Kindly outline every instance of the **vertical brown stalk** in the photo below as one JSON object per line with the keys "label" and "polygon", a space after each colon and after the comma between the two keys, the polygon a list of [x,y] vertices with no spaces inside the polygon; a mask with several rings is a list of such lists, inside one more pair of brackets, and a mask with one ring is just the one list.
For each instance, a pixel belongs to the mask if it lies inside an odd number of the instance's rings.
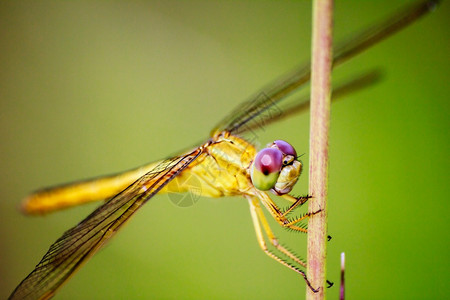
{"label": "vertical brown stalk", "polygon": [[308,253],[307,257],[308,263],[307,276],[314,288],[319,290],[315,293],[307,288],[306,299],[325,299],[326,291],[326,253],[327,231],[327,201],[328,159],[328,145],[331,90],[331,70],[333,57],[332,52],[332,24],[333,0],[314,0],[313,5],[313,27],[312,50],[311,97],[310,145],[309,194],[313,196],[309,203],[309,213],[321,211],[310,218],[308,226]]}
{"label": "vertical brown stalk", "polygon": [[341,270],[340,287],[340,295],[339,299],[341,300],[345,300],[345,254],[343,251],[341,254]]}

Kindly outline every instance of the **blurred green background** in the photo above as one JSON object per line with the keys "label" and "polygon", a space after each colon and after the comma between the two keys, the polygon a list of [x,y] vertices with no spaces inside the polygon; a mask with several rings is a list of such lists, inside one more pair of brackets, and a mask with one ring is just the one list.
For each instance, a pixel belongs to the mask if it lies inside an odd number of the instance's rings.
{"label": "blurred green background", "polygon": [[[266,83],[308,59],[310,53],[311,5],[309,1],[228,1],[95,2],[1,1],[0,6],[0,153],[1,166],[0,237],[0,298],[5,298],[32,269],[56,239],[95,208],[96,204],[59,212],[45,217],[25,217],[16,209],[22,198],[37,188],[123,170],[173,154],[206,138],[213,125],[229,111]],[[347,258],[346,282],[348,299],[443,299],[449,296],[449,127],[449,27],[450,5],[446,1],[439,9],[407,29],[336,70],[336,78],[351,78],[372,68],[381,68],[384,76],[380,83],[350,95],[333,105],[330,144],[329,199],[329,233],[333,238],[328,244],[328,278],[337,285],[327,291],[330,299],[337,299],[339,290],[339,255],[344,250]],[[302,278],[267,257],[257,245],[246,201],[242,198],[202,199],[195,205],[187,208],[176,207],[164,195],[153,198],[107,247],[92,259],[58,293],[56,299],[303,299],[306,287]],[[387,15],[406,1],[337,1],[335,9],[335,36],[339,39]],[[258,134],[261,145],[278,138],[289,140],[303,156],[307,167],[309,119],[306,113],[271,126]],[[275,230],[289,246],[305,258],[306,236],[284,231],[274,225]],[[307,193],[307,172],[304,172],[293,194]]]}

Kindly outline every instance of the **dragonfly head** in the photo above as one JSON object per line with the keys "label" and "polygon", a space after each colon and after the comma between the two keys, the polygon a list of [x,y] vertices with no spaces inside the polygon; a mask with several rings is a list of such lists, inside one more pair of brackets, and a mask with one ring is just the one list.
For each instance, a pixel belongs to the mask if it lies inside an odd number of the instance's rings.
{"label": "dragonfly head", "polygon": [[265,191],[270,190],[279,196],[290,192],[300,176],[302,168],[302,164],[300,161],[296,160],[297,156],[295,149],[288,143],[282,140],[276,140],[266,148],[263,149],[258,152],[251,166],[251,179],[254,186],[259,190]]}

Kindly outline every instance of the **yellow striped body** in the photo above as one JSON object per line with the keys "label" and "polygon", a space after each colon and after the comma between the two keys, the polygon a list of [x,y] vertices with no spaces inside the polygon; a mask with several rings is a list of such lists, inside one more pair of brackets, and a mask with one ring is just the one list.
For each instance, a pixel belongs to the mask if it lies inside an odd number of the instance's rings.
{"label": "yellow striped body", "polygon": [[[206,151],[179,174],[162,189],[157,193],[172,193],[191,192],[208,197],[215,197],[252,194],[253,185],[251,183],[248,170],[252,161],[256,154],[256,150],[253,145],[242,139],[232,135],[226,134],[217,136],[211,144],[206,147]],[[161,162],[154,162],[138,168],[118,174],[102,177],[38,191],[26,198],[22,206],[23,211],[28,214],[43,214],[57,210],[98,200],[109,199],[123,190],[142,176],[156,167]]]}
{"label": "yellow striped body", "polygon": [[108,199],[123,190],[137,179],[145,174],[156,166],[159,162],[155,162],[132,170],[121,173],[68,184],[38,191],[32,194],[25,199],[22,205],[23,212],[30,214],[44,214],[53,211],[98,200]]}

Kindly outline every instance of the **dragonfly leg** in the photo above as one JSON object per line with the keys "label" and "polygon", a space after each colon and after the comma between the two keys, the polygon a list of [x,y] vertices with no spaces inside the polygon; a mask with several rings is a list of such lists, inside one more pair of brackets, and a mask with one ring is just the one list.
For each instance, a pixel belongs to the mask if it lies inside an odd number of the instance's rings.
{"label": "dragonfly leg", "polygon": [[293,203],[288,209],[283,212],[284,217],[296,208],[301,206],[309,200],[309,199],[313,197],[309,195],[303,196],[295,197],[288,194],[284,194],[286,195],[282,195],[281,197]]}
{"label": "dragonfly leg", "polygon": [[278,240],[272,231],[265,217],[260,205],[259,201],[256,197],[248,198],[252,219],[257,238],[259,245],[264,252],[270,257],[285,266],[299,274],[303,277],[306,282],[308,286],[313,292],[317,292],[319,290],[314,289],[307,278],[305,272],[301,270],[294,265],[286,261],[281,258],[276,254],[270,250],[269,250],[265,241],[262,228],[263,228],[266,235],[272,246],[279,251],[288,257],[301,266],[306,268],[306,263],[290,251],[284,247],[279,244]]}
{"label": "dragonfly leg", "polygon": [[322,211],[320,210],[314,212],[305,214],[292,220],[288,220],[285,216],[289,213],[294,209],[304,204],[311,197],[309,196],[302,197],[296,198],[296,201],[284,212],[278,207],[268,195],[264,193],[260,193],[260,198],[263,204],[278,223],[282,226],[293,230],[302,232],[307,233],[305,226],[300,225],[296,225],[297,223],[310,217]]}
{"label": "dragonfly leg", "polygon": [[291,203],[295,203],[297,200],[297,198],[288,194],[283,194],[285,195],[281,195],[279,196],[290,202]]}
{"label": "dragonfly leg", "polygon": [[321,212],[322,210],[320,209],[316,211],[311,213],[306,213],[301,216],[290,221],[284,219],[282,224],[280,223],[283,227],[287,227],[293,229],[295,229],[291,227],[298,227],[293,224],[295,224],[312,216]]}
{"label": "dragonfly leg", "polygon": [[[297,207],[299,207],[301,206],[309,200],[309,199],[313,197],[309,195],[296,197],[287,194],[280,196],[287,200],[293,203],[288,209],[283,212],[284,217]],[[327,237],[328,242],[329,241],[330,241],[332,237],[329,234]],[[321,210],[314,212],[313,215],[321,211]],[[299,220],[294,220],[294,223],[299,222]],[[331,283],[330,287],[332,285]]]}
{"label": "dragonfly leg", "polygon": [[[262,232],[261,228],[259,226],[259,231],[256,226],[262,224],[267,237],[272,245],[278,250],[296,262],[306,268],[305,262],[300,259],[295,255],[285,248],[278,243],[278,240],[271,229],[266,219],[262,210],[258,198],[253,198],[249,200],[252,214],[252,218],[254,221],[255,229],[257,232],[258,240],[260,244],[264,251],[267,247],[262,236]],[[253,216],[253,210],[256,215],[256,220]],[[261,233],[261,239],[258,235],[258,231]]]}

